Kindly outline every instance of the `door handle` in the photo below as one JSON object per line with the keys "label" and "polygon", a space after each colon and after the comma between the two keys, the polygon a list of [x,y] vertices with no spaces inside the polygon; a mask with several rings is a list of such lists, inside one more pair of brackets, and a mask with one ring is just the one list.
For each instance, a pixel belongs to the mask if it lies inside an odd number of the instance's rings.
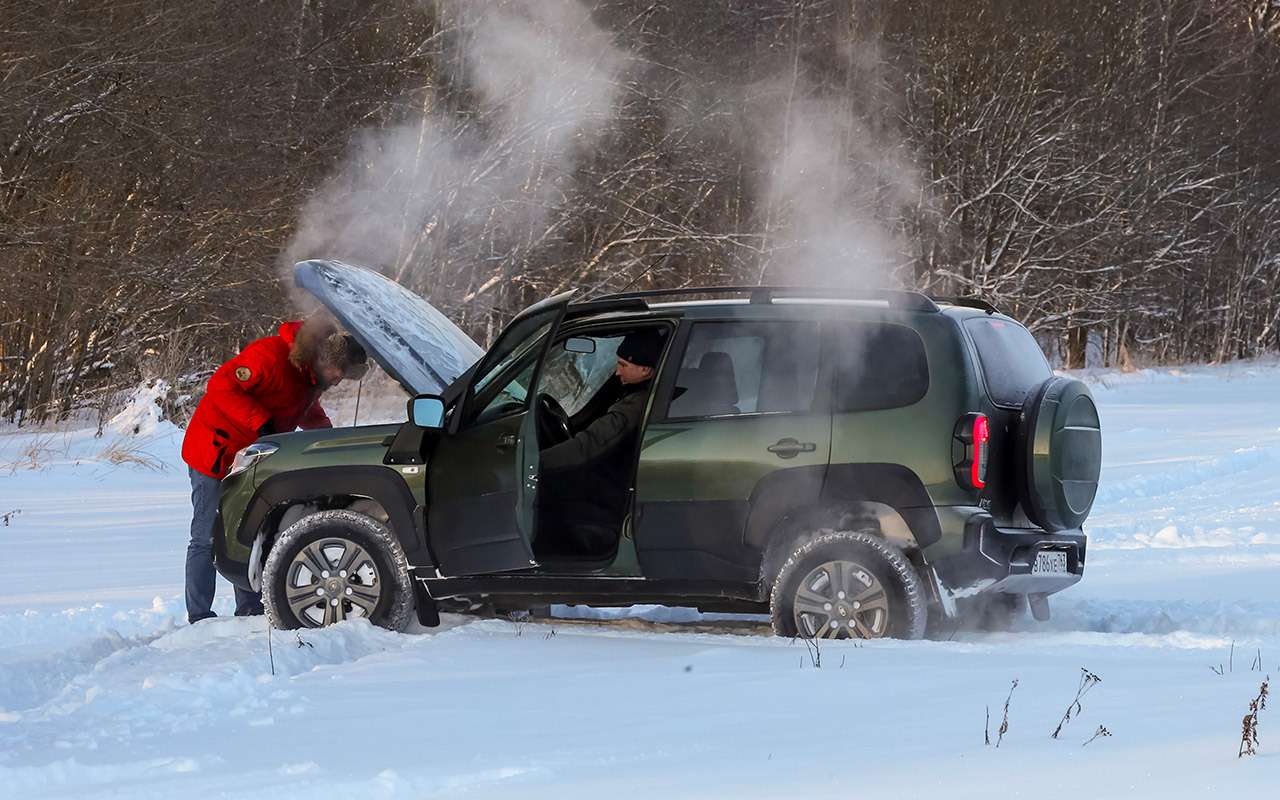
{"label": "door handle", "polygon": [[517,435],[512,433],[502,434],[499,438],[496,445],[499,450],[506,450],[514,448],[517,443]]}
{"label": "door handle", "polygon": [[806,453],[816,451],[816,444],[811,442],[800,442],[793,438],[788,437],[782,439],[767,448],[768,451],[782,458],[786,459],[793,458],[802,452]]}

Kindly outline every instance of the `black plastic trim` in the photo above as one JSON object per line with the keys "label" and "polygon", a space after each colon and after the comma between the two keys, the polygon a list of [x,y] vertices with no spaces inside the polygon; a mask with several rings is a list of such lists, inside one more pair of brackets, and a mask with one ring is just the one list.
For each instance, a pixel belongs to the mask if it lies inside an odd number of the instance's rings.
{"label": "black plastic trim", "polygon": [[922,481],[912,470],[900,464],[882,463],[831,463],[828,468],[821,499],[824,506],[852,502],[868,502],[884,504],[901,514],[921,549],[930,546],[942,537],[941,527],[930,497]]}
{"label": "black plastic trim", "polygon": [[216,571],[235,586],[247,591],[252,591],[248,577],[248,563],[235,561],[229,557],[226,548],[222,515],[219,509],[215,519],[213,542],[213,557]]}
{"label": "black plastic trim", "polygon": [[[944,586],[953,590],[979,588],[979,593],[1050,594],[1069,587],[1082,579],[1087,547],[1087,537],[1081,529],[1052,532],[1036,529],[997,528],[987,513],[976,513],[966,522],[962,552],[933,562],[933,566]],[[1044,550],[1061,550],[1067,553],[1068,571],[1066,575],[1032,575],[1031,568],[1037,553]]]}
{"label": "black plastic trim", "polygon": [[688,602],[698,599],[732,599],[759,602],[765,598],[759,581],[687,580],[589,576],[550,576],[517,574],[456,578],[421,578],[432,598],[469,597],[484,595],[507,595],[527,597],[545,597],[581,603],[626,601],[632,603],[677,599]]}
{"label": "black plastic trim", "polygon": [[434,561],[428,548],[422,516],[410,490],[398,473],[386,467],[370,466],[342,466],[293,470],[272,476],[258,486],[255,495],[241,521],[235,537],[243,544],[250,545],[270,513],[281,506],[338,496],[355,496],[368,497],[378,502],[388,514],[391,528],[401,543],[411,566],[434,566]]}

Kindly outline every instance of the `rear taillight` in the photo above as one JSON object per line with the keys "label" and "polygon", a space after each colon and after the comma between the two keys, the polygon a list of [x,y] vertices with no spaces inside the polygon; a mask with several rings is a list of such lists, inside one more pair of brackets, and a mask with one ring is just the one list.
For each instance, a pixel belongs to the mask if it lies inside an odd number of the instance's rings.
{"label": "rear taillight", "polygon": [[985,488],[990,452],[990,425],[987,417],[980,413],[969,413],[959,419],[955,425],[953,443],[953,462],[957,482],[964,488],[979,490]]}
{"label": "rear taillight", "polygon": [[981,489],[986,485],[986,477],[989,454],[989,442],[990,436],[989,423],[986,416],[980,414],[975,417],[972,428],[973,452],[972,461],[970,470],[971,482],[974,488]]}

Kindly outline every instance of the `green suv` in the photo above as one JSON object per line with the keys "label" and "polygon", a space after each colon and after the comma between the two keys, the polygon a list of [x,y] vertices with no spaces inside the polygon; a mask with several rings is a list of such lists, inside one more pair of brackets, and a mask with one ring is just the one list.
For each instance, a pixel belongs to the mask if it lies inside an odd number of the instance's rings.
{"label": "green suv", "polygon": [[[371,271],[331,261],[305,261],[295,266],[295,280],[328,307],[412,398],[405,423],[270,435],[241,451],[223,484],[214,556],[220,573],[237,585],[262,591],[272,623],[283,628],[326,625],[355,615],[400,630],[415,611],[422,625],[438,624],[440,609],[488,606],[515,611],[554,603],[691,605],[705,611],[768,612],[779,636],[920,638],[928,621],[964,616],[978,604],[1048,618],[1047,596],[1081,579],[1087,544],[1082,528],[1096,491],[1102,453],[1098,413],[1085,384],[1055,375],[1027,329],[979,300],[939,300],[911,291],[838,292],[772,287],[661,290],[614,295],[575,304],[569,292],[539,302],[515,317],[486,353],[423,299]],[[652,379],[629,390],[644,392],[641,418],[575,469],[545,473],[542,452],[591,428],[620,394],[616,351],[627,336],[645,337],[658,348]]]}

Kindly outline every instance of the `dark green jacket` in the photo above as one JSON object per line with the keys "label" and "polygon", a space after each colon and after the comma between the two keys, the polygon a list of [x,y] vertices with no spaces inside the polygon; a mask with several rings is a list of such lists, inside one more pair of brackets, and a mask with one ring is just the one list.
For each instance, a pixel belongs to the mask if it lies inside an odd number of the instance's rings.
{"label": "dark green jacket", "polygon": [[551,472],[588,466],[602,457],[613,454],[616,448],[629,444],[634,444],[635,436],[639,429],[649,392],[649,383],[624,387],[622,395],[611,405],[608,411],[593,421],[570,439],[546,449],[541,454],[541,468],[543,472]]}

